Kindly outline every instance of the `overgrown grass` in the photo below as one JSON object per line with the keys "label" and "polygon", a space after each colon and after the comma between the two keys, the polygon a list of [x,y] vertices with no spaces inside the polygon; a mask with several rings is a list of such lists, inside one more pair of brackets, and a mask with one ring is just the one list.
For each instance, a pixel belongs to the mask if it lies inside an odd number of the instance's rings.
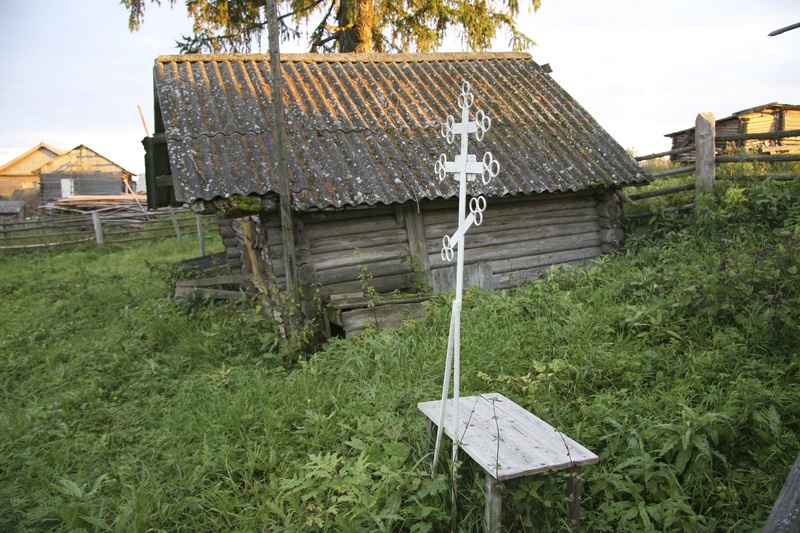
{"label": "overgrown grass", "polygon": [[[800,175],[800,162],[757,162],[717,164],[716,195],[723,200],[723,204],[745,200],[741,195],[741,191],[761,187],[765,176],[784,175]],[[660,221],[666,211],[672,208],[693,203],[695,199],[695,191],[689,190],[651,198],[641,199],[625,205],[624,210],[627,215],[655,212],[648,223]],[[659,178],[644,186],[626,189],[627,194],[631,195],[661,190],[695,183],[694,172],[680,176]],[[673,163],[664,158],[643,162],[644,168],[653,173],[686,166],[685,164]]]}
{"label": "overgrown grass", "polygon": [[[429,479],[430,455],[424,421],[415,404],[439,397],[451,306],[446,294],[433,300],[425,318],[393,331],[370,332],[352,341],[333,340],[320,352],[285,368],[282,341],[256,306],[172,301],[169,282],[174,262],[193,253],[171,244],[123,251],[92,249],[1,257],[0,310],[4,325],[0,340],[0,530],[182,531],[255,530],[406,531],[476,530],[482,521],[483,473],[466,458],[460,472],[458,507],[453,513],[447,476]],[[462,331],[462,395],[493,391],[503,393],[599,454],[600,463],[584,468],[583,527],[589,531],[753,531],[762,526],[800,448],[800,380],[798,374],[800,293],[800,187],[770,183],[767,189],[742,191],[748,199],[728,204],[703,199],[694,214],[668,217],[650,237],[631,239],[619,255],[605,258],[590,270],[563,268],[507,294],[466,292]],[[567,531],[564,478],[556,473],[504,483],[504,524],[511,530]]]}

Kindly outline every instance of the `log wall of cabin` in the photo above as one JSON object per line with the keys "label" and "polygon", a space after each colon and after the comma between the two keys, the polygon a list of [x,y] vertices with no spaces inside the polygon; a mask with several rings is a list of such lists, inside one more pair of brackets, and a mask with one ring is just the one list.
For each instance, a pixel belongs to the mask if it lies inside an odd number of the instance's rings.
{"label": "log wall of cabin", "polygon": [[[506,289],[538,278],[551,266],[562,264],[584,265],[601,254],[603,245],[597,197],[593,194],[557,194],[505,199],[490,199],[481,225],[469,229],[466,236],[465,261],[465,285],[469,286],[478,281],[481,288],[488,290]],[[425,213],[425,227],[428,240],[431,285],[435,291],[451,291],[455,284],[455,262],[446,262],[441,257],[442,235],[454,233],[456,212],[455,208],[434,210]]]}
{"label": "log wall of cabin", "polygon": [[[303,250],[304,257],[298,257],[298,269],[302,271],[300,275],[304,282],[318,284],[322,298],[332,295],[356,293],[371,289],[381,294],[402,289],[410,284],[410,263],[400,259],[410,254],[408,232],[402,210],[387,206],[337,211],[295,214],[295,235],[298,251]],[[271,262],[274,281],[280,290],[285,290],[285,270],[278,216],[270,216],[264,222],[266,245],[262,250],[262,255]]]}
{"label": "log wall of cabin", "polygon": [[[783,130],[787,131],[800,129],[800,110],[785,110],[783,113]],[[791,146],[796,147],[800,146],[800,137],[788,137],[781,140],[780,144],[784,146]]]}
{"label": "log wall of cabin", "polygon": [[[409,288],[421,274],[434,292],[451,291],[455,285],[455,260],[446,263],[441,256],[442,238],[455,232],[457,225],[457,202],[453,200],[324,212],[297,214],[295,233],[298,249],[298,266],[303,283],[317,283],[322,297],[362,292],[370,287],[379,294]],[[477,285],[486,290],[505,289],[536,279],[552,266],[561,264],[584,265],[602,254],[613,251],[622,239],[622,232],[619,228],[619,207],[613,192],[589,193],[547,194],[506,199],[489,199],[481,226],[472,226],[466,234],[465,286]],[[279,218],[278,214],[262,217],[259,235],[266,238],[257,247],[277,288],[284,291],[285,283]],[[425,272],[413,271],[408,255],[414,255]]]}

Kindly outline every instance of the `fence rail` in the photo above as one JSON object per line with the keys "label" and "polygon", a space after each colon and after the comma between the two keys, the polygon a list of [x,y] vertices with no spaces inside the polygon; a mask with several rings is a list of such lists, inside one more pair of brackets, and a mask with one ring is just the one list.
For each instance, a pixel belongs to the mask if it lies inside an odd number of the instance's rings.
{"label": "fence rail", "polygon": [[[778,132],[769,132],[748,134],[716,135],[701,139],[697,135],[695,145],[663,152],[636,157],[639,162],[663,158],[663,157],[696,152],[695,164],[651,173],[655,180],[694,173],[696,177],[695,183],[664,188],[626,196],[633,201],[685,192],[694,189],[698,192],[708,188],[712,193],[716,179],[772,179],[778,181],[786,181],[800,178],[800,174],[774,174],[762,176],[716,176],[715,167],[721,163],[762,162],[772,163],[777,162],[800,161],[800,154],[716,154],[716,143],[749,140],[759,140],[768,139],[773,140],[800,136],[800,129]],[[672,210],[685,210],[693,208],[693,203],[672,208]],[[630,219],[654,214],[650,212],[628,215]],[[702,161],[713,161],[712,165],[703,166]],[[698,128],[701,124],[701,117],[706,114],[700,114],[698,118]]]}
{"label": "fence rail", "polygon": [[201,255],[205,255],[203,231],[217,229],[216,217],[197,215],[186,209],[169,209],[156,211],[125,213],[103,213],[99,211],[77,214],[47,217],[37,220],[21,222],[0,222],[0,251],[26,250],[75,245],[94,241],[98,246],[108,244],[120,244],[148,240],[167,238],[176,238],[180,241],[184,235],[194,234],[198,237]]}

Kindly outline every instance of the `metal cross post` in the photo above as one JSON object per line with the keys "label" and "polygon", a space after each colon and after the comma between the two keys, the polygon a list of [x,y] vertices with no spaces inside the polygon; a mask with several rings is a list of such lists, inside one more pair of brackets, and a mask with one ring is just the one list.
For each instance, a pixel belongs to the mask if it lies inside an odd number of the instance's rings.
{"label": "metal cross post", "polygon": [[431,474],[434,475],[438,463],[445,416],[445,405],[448,395],[451,376],[453,380],[453,399],[454,403],[452,469],[454,481],[457,471],[457,458],[460,441],[459,436],[460,354],[460,319],[462,303],[464,268],[464,236],[472,225],[480,225],[487,202],[483,196],[472,197],[469,202],[469,215],[465,215],[467,185],[467,181],[474,181],[479,174],[485,186],[499,173],[499,165],[490,152],[486,152],[481,161],[477,161],[476,156],[468,153],[468,134],[473,133],[479,142],[491,126],[491,119],[480,110],[475,113],[475,120],[471,121],[469,110],[475,101],[468,82],[463,81],[458,99],[458,104],[461,110],[461,122],[456,123],[452,115],[448,116],[446,122],[442,123],[442,134],[448,143],[452,143],[456,135],[460,135],[461,152],[456,156],[454,161],[448,161],[443,153],[435,165],[435,171],[440,181],[452,172],[459,185],[458,230],[451,236],[445,235],[443,239],[442,259],[451,262],[457,248],[456,279],[455,298],[453,302],[444,378],[442,390],[441,407]]}

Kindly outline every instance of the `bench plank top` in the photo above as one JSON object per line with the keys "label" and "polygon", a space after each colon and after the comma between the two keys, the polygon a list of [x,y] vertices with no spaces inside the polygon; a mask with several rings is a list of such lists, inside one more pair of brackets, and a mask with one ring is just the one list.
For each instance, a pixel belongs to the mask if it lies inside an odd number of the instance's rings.
{"label": "bench plank top", "polygon": [[[549,471],[559,470],[598,462],[597,455],[499,393],[488,393],[475,396],[461,397],[459,401],[459,420],[464,427],[460,438],[461,448],[489,474],[499,481]],[[435,425],[439,422],[441,400],[418,403],[419,410]],[[444,433],[452,439],[453,399],[448,399],[445,404]]]}

